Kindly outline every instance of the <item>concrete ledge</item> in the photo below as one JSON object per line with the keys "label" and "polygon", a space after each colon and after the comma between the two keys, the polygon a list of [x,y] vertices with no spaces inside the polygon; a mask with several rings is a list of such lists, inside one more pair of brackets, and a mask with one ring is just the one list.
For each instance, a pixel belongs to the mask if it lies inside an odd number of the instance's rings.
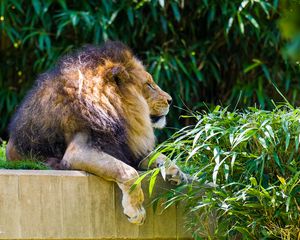
{"label": "concrete ledge", "polygon": [[[77,171],[50,171],[20,170],[0,170],[0,239],[169,239],[192,239],[183,227],[184,223],[182,213],[182,209],[177,207],[172,207],[162,213],[158,210],[155,214],[149,201],[147,186],[144,186],[145,200],[145,205],[147,213],[147,218],[145,224],[141,226],[137,226],[130,224],[122,213],[121,200],[121,193],[116,184],[104,180],[88,173]],[[155,190],[156,194],[171,186],[161,181],[158,185],[159,190]]]}

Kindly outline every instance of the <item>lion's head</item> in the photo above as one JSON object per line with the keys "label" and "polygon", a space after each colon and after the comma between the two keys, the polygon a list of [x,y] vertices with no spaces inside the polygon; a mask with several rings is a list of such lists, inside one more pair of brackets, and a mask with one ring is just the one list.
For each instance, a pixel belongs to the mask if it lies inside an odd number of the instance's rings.
{"label": "lion's head", "polygon": [[150,116],[152,123],[153,127],[157,128],[161,128],[165,126],[166,122],[166,115],[167,115],[169,111],[169,107],[172,102],[172,99],[170,95],[162,90],[153,80],[151,75],[147,73],[146,72],[147,78],[146,76],[146,80],[143,84],[143,95],[145,98],[148,104],[150,112]]}
{"label": "lion's head", "polygon": [[[166,115],[168,114],[170,105],[172,103],[172,99],[170,95],[164,91],[154,82],[152,76],[144,68],[140,61],[135,58],[131,55],[129,67],[127,65],[127,70],[125,67],[113,62],[108,62],[104,65],[104,69],[110,73],[104,77],[109,79],[111,83],[116,85],[116,87],[120,93],[120,95],[124,97],[125,102],[130,100],[136,103],[134,107],[136,112],[142,112],[146,110],[142,108],[148,108],[147,111],[152,123],[153,128],[163,128],[166,123]],[[142,103],[147,102],[147,107]],[[124,106],[127,107],[131,105],[129,104]],[[99,67],[103,69],[103,66]]]}

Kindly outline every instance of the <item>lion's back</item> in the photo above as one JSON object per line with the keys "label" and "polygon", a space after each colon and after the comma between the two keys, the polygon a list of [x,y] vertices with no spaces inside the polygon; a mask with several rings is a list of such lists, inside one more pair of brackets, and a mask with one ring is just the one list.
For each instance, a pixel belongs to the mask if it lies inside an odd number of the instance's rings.
{"label": "lion's back", "polygon": [[41,75],[37,80],[34,87],[30,90],[24,99],[13,117],[9,127],[10,137],[18,151],[22,156],[29,157],[62,157],[65,147],[64,130],[61,125],[63,117],[67,118],[66,109],[66,105],[64,103],[64,99],[60,97],[56,91],[57,85],[56,87],[57,81],[54,80],[57,76],[54,72],[49,72]]}

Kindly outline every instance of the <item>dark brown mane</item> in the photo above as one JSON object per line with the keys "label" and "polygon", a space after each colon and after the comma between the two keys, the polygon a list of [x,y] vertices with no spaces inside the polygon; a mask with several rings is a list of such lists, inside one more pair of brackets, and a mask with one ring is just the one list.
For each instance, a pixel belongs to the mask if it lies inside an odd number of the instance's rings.
{"label": "dark brown mane", "polygon": [[100,64],[104,64],[104,61],[109,60],[113,62],[118,63],[125,65],[127,64],[129,58],[133,58],[133,54],[130,48],[122,43],[118,41],[107,41],[104,45],[100,46],[88,45],[83,46],[82,48],[72,53],[68,54],[64,56],[59,60],[57,66],[62,72],[71,66],[80,66],[88,68],[93,69],[97,68]]}

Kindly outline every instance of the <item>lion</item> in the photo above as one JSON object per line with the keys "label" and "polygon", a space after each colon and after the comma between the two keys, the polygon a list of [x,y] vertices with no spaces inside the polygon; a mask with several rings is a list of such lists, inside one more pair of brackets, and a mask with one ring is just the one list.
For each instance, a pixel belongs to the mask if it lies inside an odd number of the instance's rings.
{"label": "lion", "polygon": [[87,171],[110,181],[116,182],[122,192],[122,201],[123,211],[131,223],[140,224],[144,222],[146,214],[142,204],[144,199],[143,192],[139,183],[132,191],[131,187],[139,176],[137,170],[141,169],[159,167],[166,161],[170,161],[166,170],[169,180],[176,184],[185,181],[186,177],[175,164],[162,155],[157,158],[153,163],[149,164],[149,155],[155,146],[154,128],[163,128],[166,123],[166,119],[172,99],[170,95],[162,90],[153,80],[151,75],[146,71],[141,61],[136,58],[129,47],[119,41],[110,41],[100,46],[88,45],[77,51],[61,58],[54,68],[40,75],[15,113],[9,126],[9,140],[6,151],[8,160],[35,159],[44,162],[54,169],[70,169]]}

